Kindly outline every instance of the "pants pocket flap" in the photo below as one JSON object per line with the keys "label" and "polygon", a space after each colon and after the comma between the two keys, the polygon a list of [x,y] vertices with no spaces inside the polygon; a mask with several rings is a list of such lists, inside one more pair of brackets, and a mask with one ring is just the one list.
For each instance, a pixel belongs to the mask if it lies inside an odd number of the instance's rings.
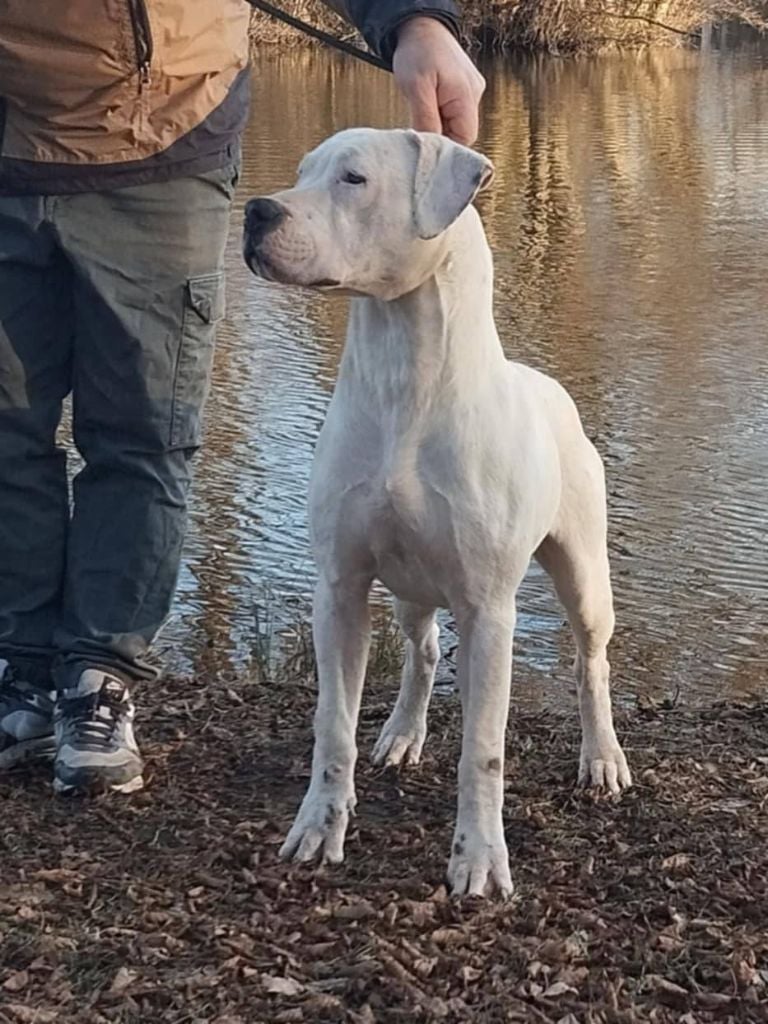
{"label": "pants pocket flap", "polygon": [[205,323],[214,323],[224,316],[225,306],[224,277],[221,273],[190,278],[187,283],[188,297],[190,306]]}

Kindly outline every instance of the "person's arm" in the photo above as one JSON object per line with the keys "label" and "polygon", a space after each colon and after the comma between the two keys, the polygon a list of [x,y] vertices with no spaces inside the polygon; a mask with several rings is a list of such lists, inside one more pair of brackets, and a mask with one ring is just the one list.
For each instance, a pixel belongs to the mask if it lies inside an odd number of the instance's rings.
{"label": "person's arm", "polygon": [[392,65],[397,83],[409,104],[413,126],[418,130],[442,132],[461,144],[471,145],[477,137],[479,104],[485,87],[485,81],[459,43],[459,11],[453,0],[349,0],[323,0],[359,30],[372,50]]}
{"label": "person's arm", "polygon": [[322,0],[357,28],[372,50],[388,63],[392,64],[401,29],[408,20],[422,16],[436,21],[444,26],[458,39],[459,31],[459,10],[452,0],[383,0]]}

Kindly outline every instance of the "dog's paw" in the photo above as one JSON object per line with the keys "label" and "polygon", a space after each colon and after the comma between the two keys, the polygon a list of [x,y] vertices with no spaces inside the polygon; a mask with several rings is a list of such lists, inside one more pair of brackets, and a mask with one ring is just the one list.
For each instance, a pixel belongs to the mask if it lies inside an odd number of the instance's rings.
{"label": "dog's paw", "polygon": [[382,730],[373,750],[372,759],[375,765],[398,766],[403,765],[416,766],[419,762],[422,749],[427,734],[426,715],[416,718],[400,711],[396,707]]}
{"label": "dog's paw", "polygon": [[603,746],[582,746],[579,771],[579,784],[586,787],[592,786],[606,789],[614,795],[633,785],[631,775],[624,752],[617,742]]}
{"label": "dog's paw", "polygon": [[448,881],[453,896],[471,895],[475,896],[509,898],[514,891],[510,872],[508,850],[502,834],[488,838],[477,833],[472,834],[457,826],[448,869]]}
{"label": "dog's paw", "polygon": [[323,863],[339,864],[344,860],[344,843],[350,815],[354,813],[355,801],[354,793],[346,795],[327,786],[315,788],[311,785],[303,801],[295,821],[279,852],[280,858],[284,860],[292,859],[298,862],[309,862],[317,860]]}

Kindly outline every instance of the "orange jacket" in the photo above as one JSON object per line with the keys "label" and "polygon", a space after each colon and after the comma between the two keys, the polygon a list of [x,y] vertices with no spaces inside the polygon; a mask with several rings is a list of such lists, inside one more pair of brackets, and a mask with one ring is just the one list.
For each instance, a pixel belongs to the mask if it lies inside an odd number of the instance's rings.
{"label": "orange jacket", "polygon": [[[0,0],[0,193],[56,193],[108,188],[209,170],[236,158],[248,107],[249,7],[245,0]],[[413,14],[429,14],[455,25],[456,11],[451,0],[423,2],[352,0],[341,7],[375,50],[390,58],[394,28]]]}

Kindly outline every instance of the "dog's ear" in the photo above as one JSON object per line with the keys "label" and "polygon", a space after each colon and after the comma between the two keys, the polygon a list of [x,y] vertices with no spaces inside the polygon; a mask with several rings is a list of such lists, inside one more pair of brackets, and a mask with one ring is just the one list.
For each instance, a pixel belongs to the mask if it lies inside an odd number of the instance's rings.
{"label": "dog's ear", "polygon": [[448,228],[472,201],[478,192],[490,184],[494,174],[493,165],[485,156],[435,133],[408,131],[407,135],[417,150],[417,158],[414,185],[414,217],[418,236],[426,240],[436,237]]}

